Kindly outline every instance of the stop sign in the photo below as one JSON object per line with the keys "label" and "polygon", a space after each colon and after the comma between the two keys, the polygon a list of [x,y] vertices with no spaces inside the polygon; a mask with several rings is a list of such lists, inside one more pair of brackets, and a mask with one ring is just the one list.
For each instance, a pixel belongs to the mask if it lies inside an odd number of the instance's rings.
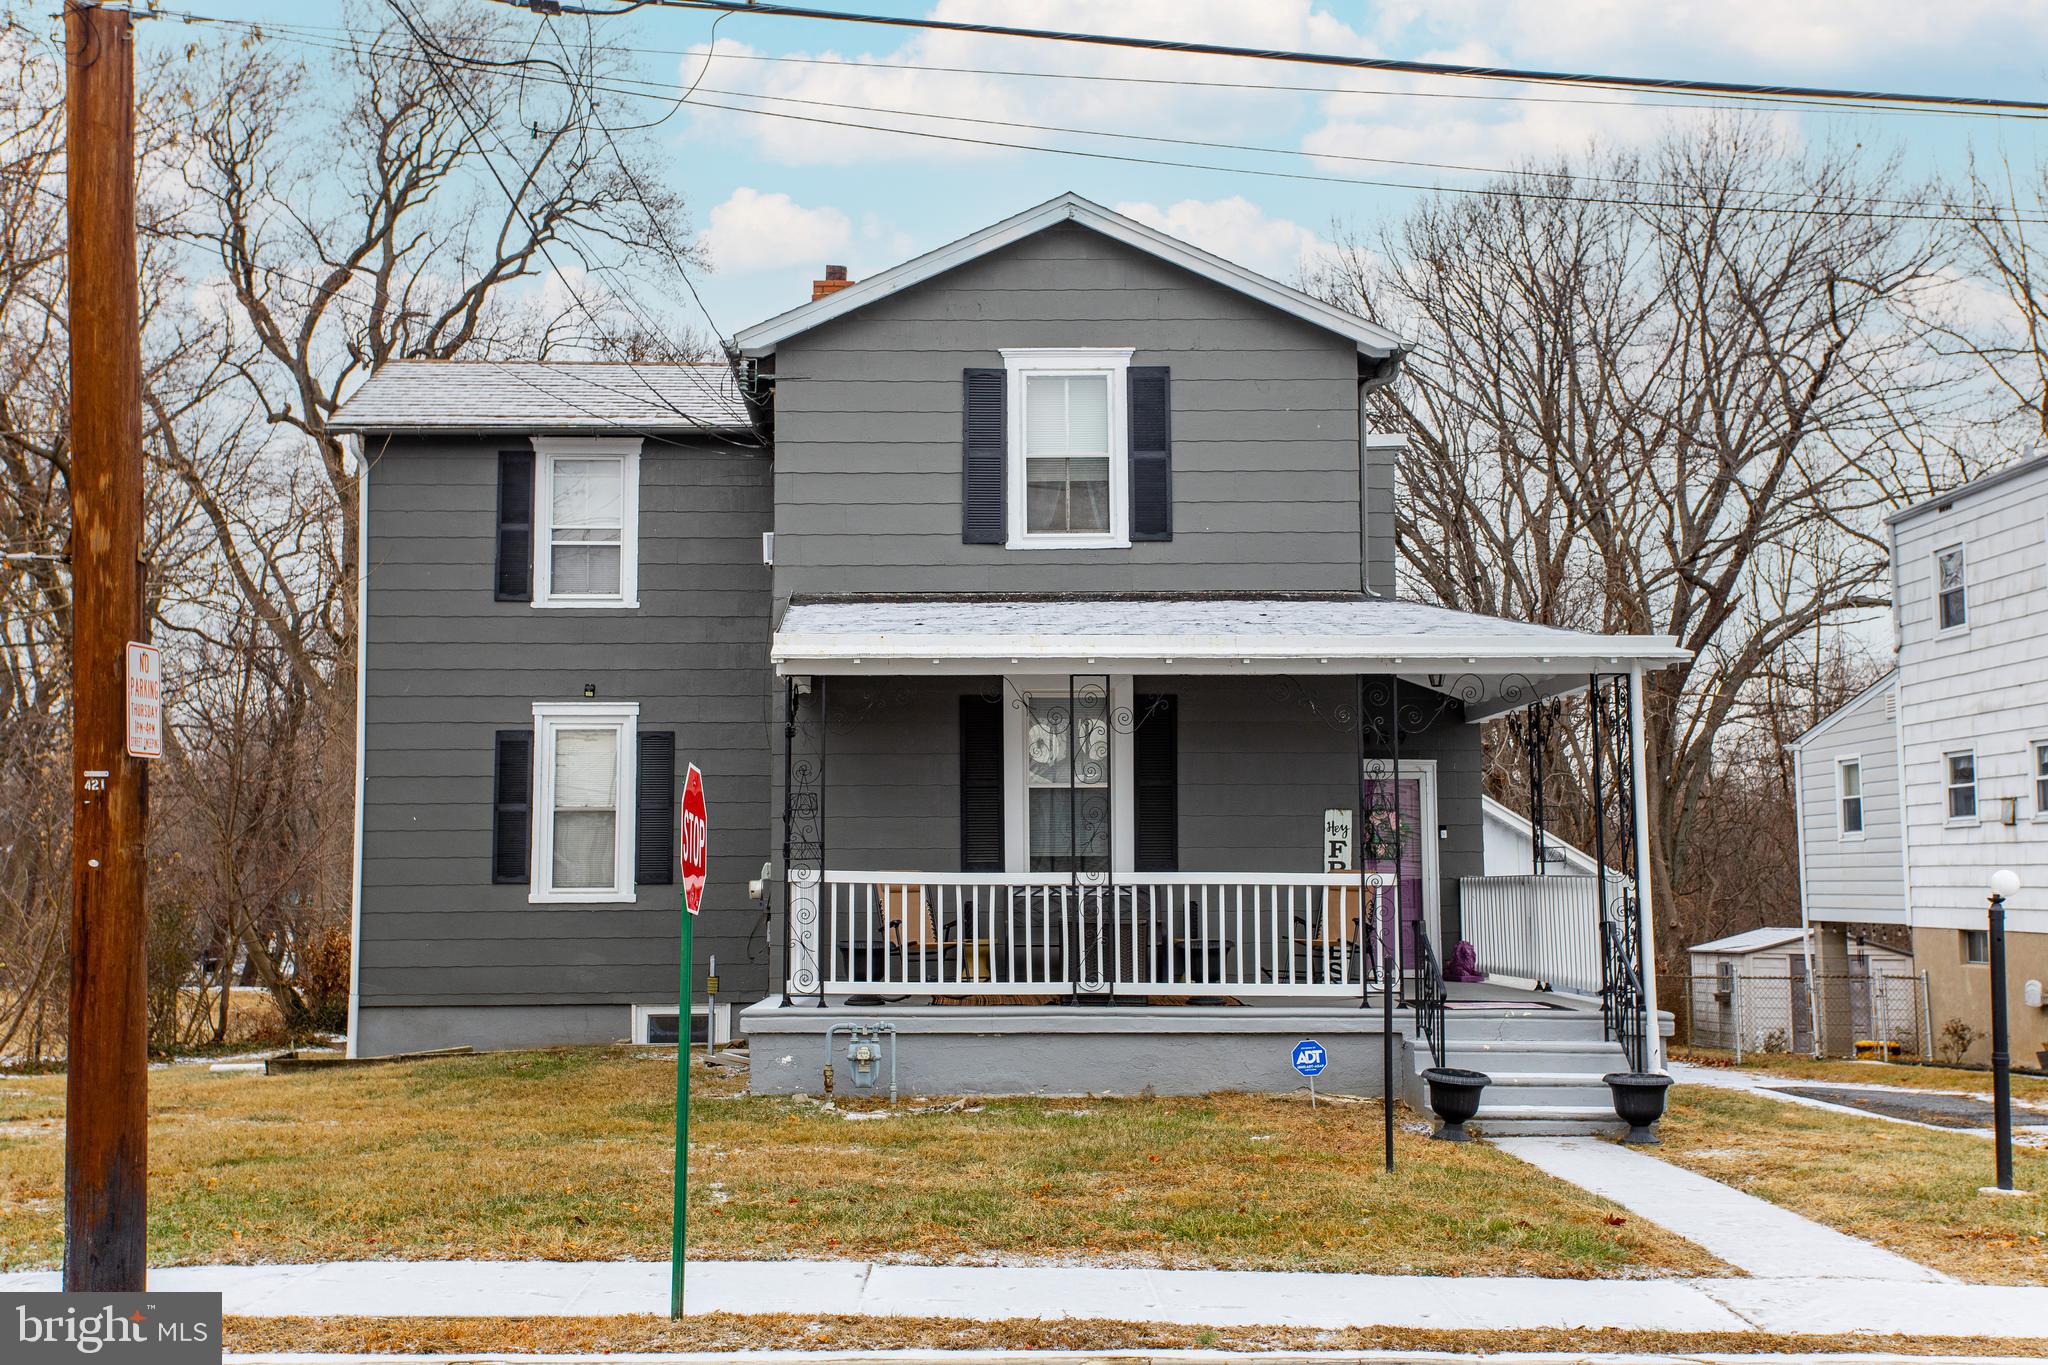
{"label": "stop sign", "polygon": [[680,839],[684,897],[687,911],[693,915],[698,914],[705,886],[708,857],[708,823],[702,776],[694,762],[688,768],[680,819]]}

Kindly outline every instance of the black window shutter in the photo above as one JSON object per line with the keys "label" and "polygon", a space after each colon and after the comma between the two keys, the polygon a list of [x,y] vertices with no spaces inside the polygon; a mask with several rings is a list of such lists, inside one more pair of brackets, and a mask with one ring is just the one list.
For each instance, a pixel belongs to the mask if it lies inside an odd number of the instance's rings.
{"label": "black window shutter", "polygon": [[1006,539],[1006,373],[1003,369],[967,368],[963,377],[963,427],[962,540],[972,544],[1004,544]]}
{"label": "black window shutter", "polygon": [[665,885],[675,883],[677,862],[677,837],[676,738],[673,731],[643,731],[638,734],[637,774],[636,778],[635,883],[641,885]]}
{"label": "black window shutter", "polygon": [[1127,373],[1130,437],[1131,484],[1130,499],[1131,537],[1134,541],[1167,541],[1173,538],[1170,375],[1169,367],[1133,367]]}
{"label": "black window shutter", "polygon": [[529,730],[497,730],[495,748],[492,882],[497,883],[526,883],[529,879],[533,731]]}
{"label": "black window shutter", "polygon": [[501,601],[530,601],[532,596],[533,531],[535,494],[535,457],[532,452],[506,451],[499,454],[496,566],[494,597]]}
{"label": "black window shutter", "polygon": [[1178,824],[1177,699],[1171,695],[1140,695],[1134,699],[1138,721],[1133,738],[1134,869],[1149,872],[1178,872]]}
{"label": "black window shutter", "polygon": [[1005,857],[1003,759],[1003,714],[1000,699],[964,694],[960,699],[961,808],[961,870],[965,872],[1003,872]]}

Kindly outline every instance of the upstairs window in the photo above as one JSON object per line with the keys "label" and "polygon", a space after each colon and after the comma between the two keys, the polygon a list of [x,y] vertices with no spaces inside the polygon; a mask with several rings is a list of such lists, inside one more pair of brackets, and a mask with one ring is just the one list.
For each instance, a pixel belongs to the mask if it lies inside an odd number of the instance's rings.
{"label": "upstairs window", "polygon": [[543,607],[629,607],[637,605],[637,557],[639,440],[608,438],[536,438],[537,466],[534,605]]}
{"label": "upstairs window", "polygon": [[1008,543],[1011,548],[1119,547],[1130,544],[1127,374],[1130,349],[1042,350],[1004,350],[1011,396]]}
{"label": "upstairs window", "polygon": [[2048,820],[2048,740],[2038,740],[2032,746],[2035,809],[2033,817],[2037,820]]}
{"label": "upstairs window", "polygon": [[1863,803],[1860,758],[1845,758],[1838,762],[1839,833],[1846,838],[1861,837],[1864,831]]}
{"label": "upstairs window", "polygon": [[1978,814],[1976,765],[1974,751],[1959,751],[1945,755],[1947,818],[1950,823],[1975,822]]}
{"label": "upstairs window", "polygon": [[1944,631],[1961,629],[1968,624],[1965,554],[1962,546],[1956,545],[1936,553],[1936,573],[1938,629]]}

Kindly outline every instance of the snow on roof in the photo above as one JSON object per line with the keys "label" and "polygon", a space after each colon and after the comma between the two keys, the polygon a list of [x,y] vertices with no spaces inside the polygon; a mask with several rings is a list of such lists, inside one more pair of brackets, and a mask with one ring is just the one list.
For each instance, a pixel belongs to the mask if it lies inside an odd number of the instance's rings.
{"label": "snow on roof", "polygon": [[1521,674],[1532,688],[1539,676],[1583,675],[1641,663],[1655,668],[1688,657],[1669,636],[1606,636],[1484,616],[1413,602],[1350,594],[1240,595],[1131,594],[1111,596],[885,596],[793,599],[775,636],[772,657],[783,672],[862,671],[881,661],[927,664],[955,673],[1022,662],[1086,671],[1130,671],[1129,666],[1164,664],[1185,672],[1205,663],[1212,672],[1263,664],[1258,671],[1313,672],[1404,671],[1499,678]]}
{"label": "snow on roof", "polygon": [[1039,205],[858,282],[737,332],[733,342],[748,357],[770,354],[779,342],[1002,248],[1063,221],[1072,221],[1354,341],[1360,353],[1380,359],[1405,351],[1403,339],[1379,325],[1103,207],[1069,191]]}
{"label": "snow on roof", "polygon": [[728,432],[748,428],[749,418],[730,367],[723,362],[642,364],[602,362],[517,362],[401,360],[382,364],[339,409],[329,426],[343,432],[571,431],[628,434],[701,430]]}

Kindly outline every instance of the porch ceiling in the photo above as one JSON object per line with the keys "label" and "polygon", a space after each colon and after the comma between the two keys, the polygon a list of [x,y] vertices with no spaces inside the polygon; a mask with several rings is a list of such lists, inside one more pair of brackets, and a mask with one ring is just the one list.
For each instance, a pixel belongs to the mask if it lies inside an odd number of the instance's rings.
{"label": "porch ceiling", "polygon": [[1354,594],[1234,595],[1125,594],[1112,596],[1021,596],[991,595],[800,597],[793,599],[774,638],[771,657],[780,675],[980,675],[993,673],[1394,674],[1460,697],[1475,719],[1584,685],[1588,674],[1663,667],[1689,657],[1669,636],[1599,635]]}

